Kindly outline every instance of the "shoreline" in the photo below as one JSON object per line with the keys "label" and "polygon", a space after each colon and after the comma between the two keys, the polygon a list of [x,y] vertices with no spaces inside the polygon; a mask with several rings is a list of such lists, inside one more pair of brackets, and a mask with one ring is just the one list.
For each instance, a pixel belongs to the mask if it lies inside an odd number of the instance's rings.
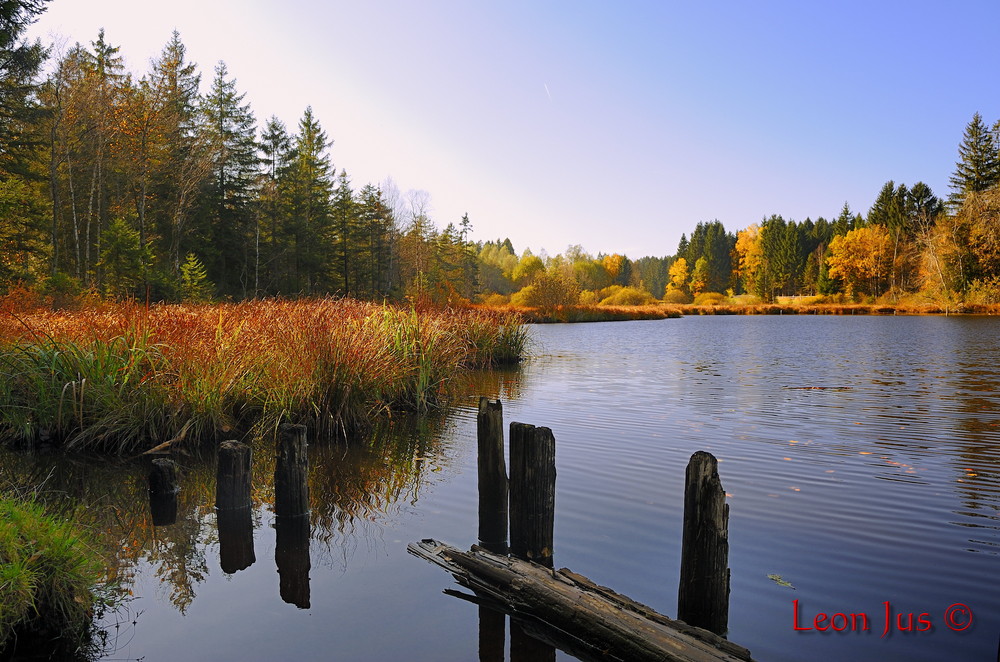
{"label": "shoreline", "polygon": [[776,304],[734,304],[699,305],[689,304],[656,304],[641,306],[562,306],[551,309],[474,305],[472,309],[518,314],[529,324],[627,321],[668,319],[700,315],[848,315],[893,316],[897,315],[914,316],[991,316],[1000,315],[1000,304],[959,304],[947,308],[931,304],[918,307],[903,305],[871,304],[838,304],[828,303],[806,304]]}

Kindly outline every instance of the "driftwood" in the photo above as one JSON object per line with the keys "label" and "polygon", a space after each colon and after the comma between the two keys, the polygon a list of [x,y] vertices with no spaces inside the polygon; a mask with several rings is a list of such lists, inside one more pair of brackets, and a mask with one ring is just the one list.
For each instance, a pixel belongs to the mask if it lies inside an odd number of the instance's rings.
{"label": "driftwood", "polygon": [[408,545],[408,552],[444,568],[454,575],[459,583],[514,614],[540,621],[569,635],[592,648],[603,652],[604,659],[634,662],[659,661],[684,662],[753,662],[749,651],[710,632],[666,617],[649,608],[566,569],[555,571],[537,564],[491,553],[477,546],[466,552],[434,540],[429,539]]}

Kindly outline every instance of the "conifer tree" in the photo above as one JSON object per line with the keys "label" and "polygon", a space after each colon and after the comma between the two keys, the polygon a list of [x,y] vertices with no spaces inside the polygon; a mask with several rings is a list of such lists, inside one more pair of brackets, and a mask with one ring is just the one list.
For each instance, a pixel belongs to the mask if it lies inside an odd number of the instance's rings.
{"label": "conifer tree", "polygon": [[976,112],[965,130],[959,149],[960,160],[956,164],[956,169],[949,181],[952,191],[949,197],[949,203],[953,209],[959,208],[969,193],[986,191],[997,185],[1000,180],[1000,155],[996,138],[984,122],[980,113]]}
{"label": "conifer tree", "polygon": [[26,166],[24,162],[25,152],[33,146],[36,140],[31,131],[32,124],[39,119],[39,109],[35,98],[36,78],[46,52],[39,40],[31,43],[24,40],[23,33],[45,9],[46,0],[7,0],[0,3],[0,147],[0,170],[24,175]]}
{"label": "conifer tree", "polygon": [[211,90],[201,106],[205,131],[213,159],[212,176],[202,201],[202,216],[199,234],[205,238],[207,244],[202,249],[209,277],[227,294],[245,296],[250,287],[251,273],[256,262],[253,226],[253,206],[260,163],[256,141],[256,122],[248,104],[242,103],[245,94],[237,93],[235,80],[230,78],[225,64],[221,62],[217,65]]}

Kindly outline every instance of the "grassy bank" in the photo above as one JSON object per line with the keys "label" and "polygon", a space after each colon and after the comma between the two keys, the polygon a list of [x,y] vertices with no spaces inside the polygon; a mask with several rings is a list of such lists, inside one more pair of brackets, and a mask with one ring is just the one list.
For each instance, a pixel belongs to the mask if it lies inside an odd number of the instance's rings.
{"label": "grassy bank", "polygon": [[76,312],[10,311],[0,319],[0,436],[22,443],[48,442],[64,446],[127,453],[140,451],[165,443],[191,442],[260,433],[274,428],[283,419],[305,423],[321,434],[335,434],[366,424],[381,412],[428,409],[447,399],[452,378],[462,369],[518,361],[525,351],[526,333],[517,315],[490,311],[420,311],[347,300],[324,299],[209,305],[105,305]]}
{"label": "grassy bank", "polygon": [[0,658],[7,659],[20,653],[36,654],[41,650],[57,650],[58,659],[71,655],[85,645],[90,633],[95,601],[93,590],[103,576],[104,564],[91,546],[71,524],[47,514],[37,504],[0,497]]}

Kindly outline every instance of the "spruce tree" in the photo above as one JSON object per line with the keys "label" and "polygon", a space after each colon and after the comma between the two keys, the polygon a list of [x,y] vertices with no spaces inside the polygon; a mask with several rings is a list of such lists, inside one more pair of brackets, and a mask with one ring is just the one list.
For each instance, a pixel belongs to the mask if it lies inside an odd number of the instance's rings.
{"label": "spruce tree", "polygon": [[28,130],[33,120],[37,119],[38,109],[35,98],[35,79],[46,53],[39,40],[29,44],[23,38],[23,33],[45,9],[46,0],[6,0],[0,3],[0,147],[0,170],[24,174],[23,150],[30,148],[35,141]]}
{"label": "spruce tree", "polygon": [[966,127],[959,149],[960,160],[956,164],[956,169],[949,181],[952,191],[948,203],[955,209],[960,208],[968,193],[986,191],[1000,183],[1000,154],[995,136],[988,128],[978,111]]}
{"label": "spruce tree", "polygon": [[256,248],[252,205],[256,195],[255,187],[260,165],[256,140],[256,122],[248,104],[241,103],[245,95],[237,92],[235,79],[230,79],[225,64],[221,62],[217,65],[211,90],[201,105],[205,133],[211,146],[210,153],[213,158],[212,176],[207,186],[198,234],[206,239],[207,246],[203,248],[208,275],[226,294],[245,296],[252,280]]}

